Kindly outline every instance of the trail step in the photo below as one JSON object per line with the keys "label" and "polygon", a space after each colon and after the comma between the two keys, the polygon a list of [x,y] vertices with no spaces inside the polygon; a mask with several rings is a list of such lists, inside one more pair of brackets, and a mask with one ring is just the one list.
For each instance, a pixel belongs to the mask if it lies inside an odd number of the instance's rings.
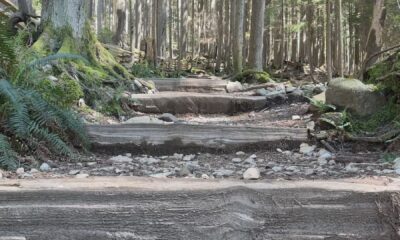
{"label": "trail step", "polygon": [[[2,235],[23,234],[27,239],[36,240],[50,239],[54,240],[71,239],[79,240],[102,239],[106,240],[149,239],[231,239],[235,240],[266,239],[282,240],[291,239],[303,240],[330,239],[340,240],[367,239],[398,239],[397,231],[398,227],[398,192],[383,192],[385,186],[372,184],[363,187],[356,184],[349,183],[333,182],[311,182],[286,183],[293,186],[285,186],[284,182],[266,183],[252,183],[221,181],[192,181],[188,179],[184,180],[121,178],[76,180],[57,179],[47,180],[21,181],[22,188],[0,190],[1,212],[0,230]],[[24,181],[30,186],[23,188]],[[353,188],[361,190],[347,190]]]}
{"label": "trail step", "polygon": [[266,128],[244,127],[219,126],[203,125],[173,124],[166,125],[161,124],[129,124],[125,125],[88,125],[87,127],[94,151],[110,153],[120,153],[126,151],[133,153],[144,152],[155,152],[162,154],[173,153],[183,151],[200,151],[204,150],[211,151],[235,151],[239,148],[275,149],[277,147],[293,148],[298,147],[300,143],[308,141],[308,137],[307,130],[302,128]]}
{"label": "trail step", "polygon": [[213,77],[208,77],[206,78],[157,78],[143,79],[146,80],[150,80],[154,82],[157,89],[158,90],[163,92],[167,91],[198,92],[226,92],[225,88],[229,81],[223,80],[221,78]]}
{"label": "trail step", "polygon": [[266,106],[267,102],[266,97],[225,94],[197,93],[176,92],[163,92],[155,94],[133,94],[131,98],[137,102],[136,110],[145,113],[161,113],[184,114],[188,113],[203,114],[230,114],[260,110]]}

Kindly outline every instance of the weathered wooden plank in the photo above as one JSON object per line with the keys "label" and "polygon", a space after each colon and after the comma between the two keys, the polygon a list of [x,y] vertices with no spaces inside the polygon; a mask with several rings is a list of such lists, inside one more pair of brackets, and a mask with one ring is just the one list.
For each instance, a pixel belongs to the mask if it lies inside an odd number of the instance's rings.
{"label": "weathered wooden plank", "polygon": [[216,114],[220,113],[227,114],[232,114],[240,112],[245,112],[263,109],[267,104],[267,100],[265,97],[251,96],[240,96],[228,94],[195,93],[181,92],[162,92],[155,94],[133,94],[132,99],[139,103],[135,110],[145,113],[162,113],[183,114],[188,113],[211,114]]}
{"label": "weathered wooden plank", "polygon": [[146,80],[150,80],[154,82],[157,90],[162,91],[174,91],[197,92],[226,92],[226,88],[228,81],[217,78],[208,78],[158,78],[143,79]]}
{"label": "weathered wooden plank", "polygon": [[197,151],[201,150],[218,151],[234,151],[238,148],[275,148],[276,146],[297,147],[300,142],[306,142],[308,139],[307,129],[275,128],[232,127],[228,126],[193,125],[183,124],[171,124],[167,125],[157,124],[128,124],[126,125],[88,125],[87,127],[90,138],[94,146],[94,150],[101,151],[110,151],[114,152],[117,150],[124,151],[129,150],[132,152],[155,151],[159,153],[173,153],[178,150],[182,151],[186,150]]}
{"label": "weathered wooden plank", "polygon": [[[58,180],[57,187],[46,188],[43,184],[33,189],[21,189],[13,191],[0,190],[0,231],[3,236],[22,236],[29,240],[62,239],[88,240],[95,239],[116,240],[139,239],[235,239],[241,240],[254,239],[309,239],[399,239],[395,229],[385,219],[393,216],[380,215],[381,208],[393,209],[391,194],[374,192],[364,193],[348,190],[325,190],[320,183],[309,184],[315,188],[304,188],[299,183],[299,188],[287,188],[278,183],[269,184],[265,183],[259,184],[256,188],[251,184],[247,187],[235,187],[235,183],[225,183],[211,182],[217,185],[229,185],[234,187],[202,190],[191,189],[190,184],[196,186],[201,182],[192,182],[182,188],[181,181],[167,180],[148,180],[148,185],[155,185],[158,190],[141,189],[140,185],[130,188],[112,188],[102,187],[96,190],[86,190],[79,187],[79,183],[73,188],[69,187],[65,180]],[[85,184],[99,186],[95,181],[88,180]],[[243,186],[243,182],[236,185]]]}

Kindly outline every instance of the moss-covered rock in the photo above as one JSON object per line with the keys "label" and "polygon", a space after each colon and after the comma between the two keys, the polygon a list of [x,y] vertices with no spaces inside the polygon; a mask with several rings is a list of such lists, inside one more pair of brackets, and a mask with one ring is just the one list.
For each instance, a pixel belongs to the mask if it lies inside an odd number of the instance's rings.
{"label": "moss-covered rock", "polygon": [[270,76],[267,72],[262,72],[255,70],[246,70],[241,73],[235,76],[233,80],[236,81],[243,83],[251,83],[249,84],[256,83],[264,83],[271,82],[272,80]]}

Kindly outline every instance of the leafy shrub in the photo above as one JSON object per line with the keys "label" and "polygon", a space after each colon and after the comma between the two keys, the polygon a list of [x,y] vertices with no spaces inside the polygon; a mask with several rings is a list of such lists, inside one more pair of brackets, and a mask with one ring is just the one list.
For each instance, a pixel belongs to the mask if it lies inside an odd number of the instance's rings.
{"label": "leafy shrub", "polygon": [[272,81],[272,80],[270,76],[267,72],[262,72],[255,70],[246,70],[241,73],[237,75],[234,77],[234,81],[238,81],[242,83],[266,83]]}

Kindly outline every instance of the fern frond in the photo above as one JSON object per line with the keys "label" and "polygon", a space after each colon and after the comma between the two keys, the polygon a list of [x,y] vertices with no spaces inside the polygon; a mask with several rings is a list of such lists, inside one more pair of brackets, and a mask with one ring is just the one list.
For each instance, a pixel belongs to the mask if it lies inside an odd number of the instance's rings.
{"label": "fern frond", "polygon": [[86,62],[84,63],[88,63],[88,62],[85,58],[80,55],[75,54],[59,53],[57,54],[56,54],[41,58],[33,61],[29,63],[26,67],[28,69],[30,69],[46,65],[53,61],[58,60],[80,60]]}
{"label": "fern frond", "polygon": [[3,168],[9,169],[11,170],[17,168],[17,154],[12,148],[6,136],[0,134],[0,167]]}

